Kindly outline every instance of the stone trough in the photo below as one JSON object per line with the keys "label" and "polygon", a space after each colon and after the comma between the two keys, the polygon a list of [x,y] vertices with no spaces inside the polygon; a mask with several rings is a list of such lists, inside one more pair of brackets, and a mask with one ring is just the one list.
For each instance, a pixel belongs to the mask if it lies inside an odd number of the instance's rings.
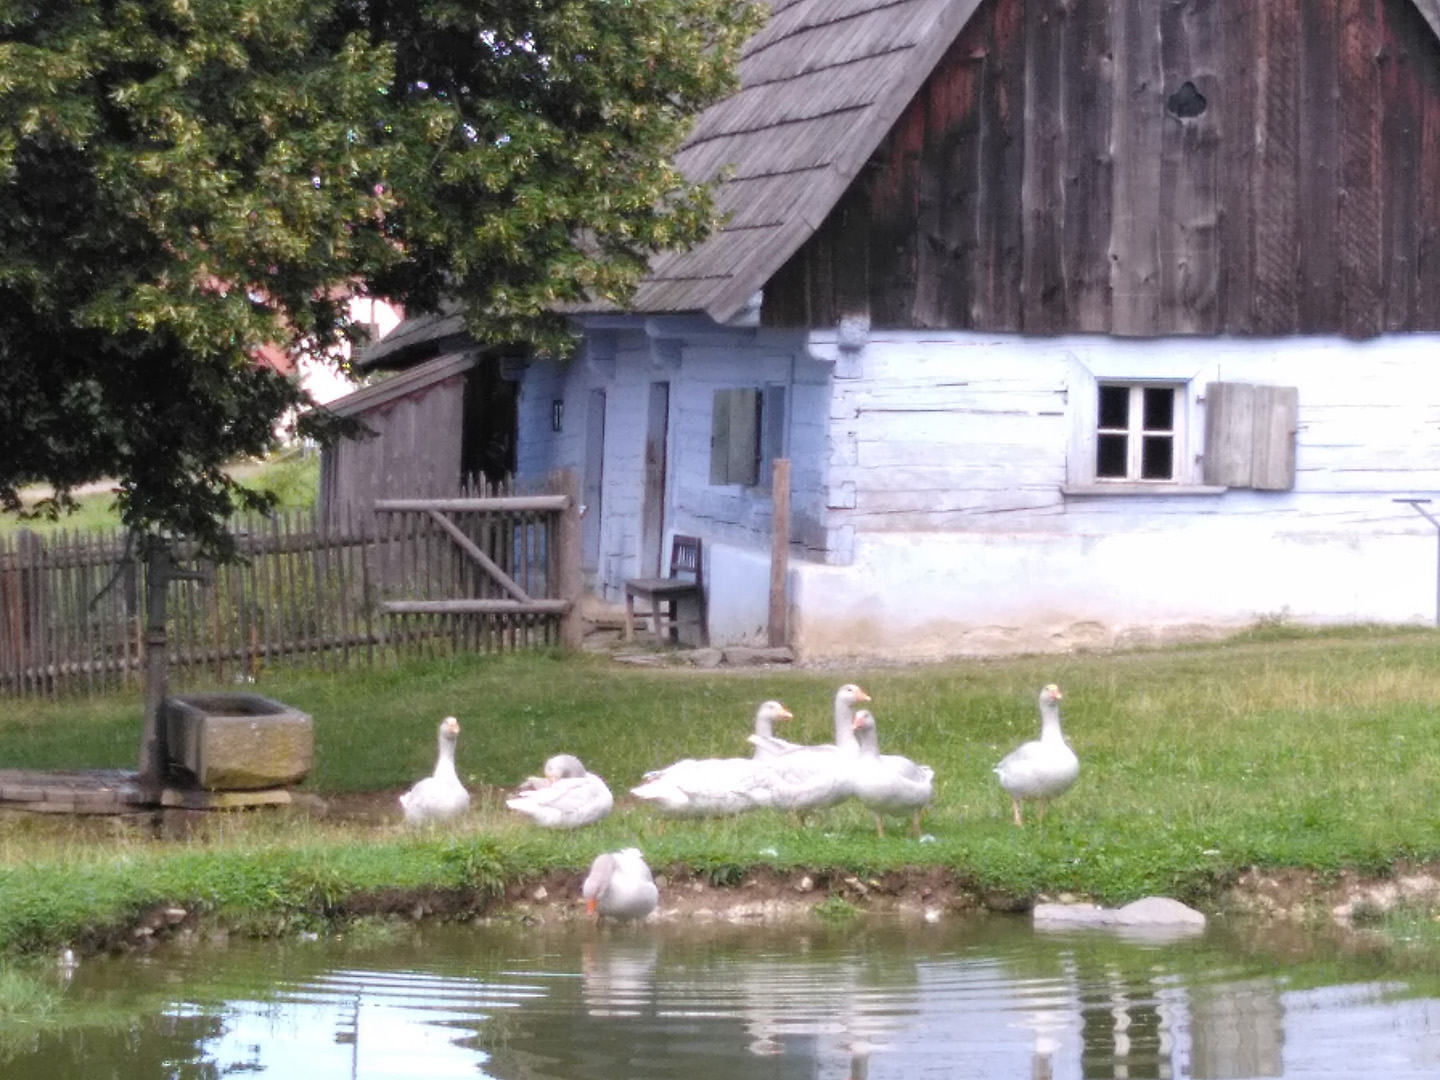
{"label": "stone trough", "polygon": [[207,808],[284,803],[290,802],[288,787],[305,779],[313,764],[313,722],[306,713],[265,696],[247,692],[204,692],[166,697],[164,712],[166,741],[171,783],[162,794],[162,805]]}

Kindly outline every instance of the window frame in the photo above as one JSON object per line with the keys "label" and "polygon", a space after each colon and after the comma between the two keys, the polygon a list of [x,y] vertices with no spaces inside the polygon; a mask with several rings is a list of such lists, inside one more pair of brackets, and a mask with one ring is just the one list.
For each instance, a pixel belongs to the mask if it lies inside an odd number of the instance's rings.
{"label": "window frame", "polygon": [[[1072,427],[1063,495],[1165,495],[1220,494],[1227,489],[1203,483],[1203,444],[1205,432],[1201,392],[1216,368],[1214,364],[1196,364],[1194,360],[1157,360],[1152,357],[1121,356],[1097,357],[1084,362],[1072,355],[1067,401]],[[1173,473],[1170,479],[1144,479],[1127,474],[1123,479],[1098,477],[1100,386],[1129,386],[1133,395],[1147,388],[1173,389],[1172,434]],[[1132,440],[1138,436],[1140,422],[1132,413],[1130,427]],[[1131,458],[1141,454],[1141,446],[1130,446]]]}
{"label": "window frame", "polygon": [[712,396],[712,413],[709,482],[711,486],[737,486],[761,492],[770,492],[774,460],[785,456],[785,441],[788,431],[788,411],[789,387],[783,383],[766,383],[755,386],[716,389]]}

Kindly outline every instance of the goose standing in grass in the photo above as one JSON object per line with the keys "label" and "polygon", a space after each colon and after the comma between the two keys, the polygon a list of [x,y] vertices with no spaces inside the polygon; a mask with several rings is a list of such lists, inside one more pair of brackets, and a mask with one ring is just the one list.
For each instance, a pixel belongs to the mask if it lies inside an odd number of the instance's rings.
{"label": "goose standing in grass", "polygon": [[537,824],[545,828],[572,829],[591,824],[606,817],[613,807],[613,796],[603,779],[589,772],[576,756],[569,754],[551,756],[545,763],[542,778],[532,778],[513,796],[506,800],[506,806],[529,817]]}
{"label": "goose standing in grass", "polygon": [[587,913],[595,917],[606,916],[619,920],[642,920],[654,911],[658,903],[658,891],[651,872],[640,850],[633,847],[599,855],[594,860],[582,887],[582,895],[586,902]]}
{"label": "goose standing in grass", "polygon": [[419,781],[399,799],[405,820],[411,826],[450,820],[463,814],[469,807],[470,797],[457,775],[454,762],[456,745],[460,729],[457,719],[451,715],[441,721],[438,731],[438,756],[433,774]]}
{"label": "goose standing in grass", "polygon": [[858,757],[853,766],[852,790],[854,794],[875,816],[878,836],[884,837],[883,814],[908,815],[912,816],[912,835],[919,837],[923,812],[932,798],[934,773],[931,767],[918,764],[905,756],[880,753],[874,715],[867,710],[857,710],[854,715],[852,727],[858,746]]}
{"label": "goose standing in grass", "polygon": [[854,720],[858,707],[862,704],[870,703],[872,699],[862,688],[855,684],[844,684],[838,689],[834,701],[834,744],[840,749],[854,754],[859,748],[859,742],[855,731]]}
{"label": "goose standing in grass", "polygon": [[793,713],[780,702],[773,700],[767,700],[760,705],[756,713],[753,732],[748,738],[753,747],[752,759],[759,760],[767,759],[792,750],[799,749],[801,745],[775,736],[773,728],[776,721],[793,718]]}
{"label": "goose standing in grass", "polygon": [[799,750],[818,750],[828,752],[843,750],[852,753],[858,748],[851,724],[859,704],[871,702],[870,696],[856,684],[846,684],[839,687],[834,700],[834,742],[824,744],[798,744],[774,737],[770,730],[762,730],[761,719],[757,714],[756,731],[748,738],[754,747],[753,758],[766,759]]}
{"label": "goose standing in grass", "polygon": [[1057,685],[1049,684],[1040,691],[1038,701],[1041,718],[1041,734],[1039,739],[1026,742],[1001,760],[994,770],[1002,787],[1011,796],[1015,826],[1023,825],[1021,802],[1031,798],[1038,803],[1038,819],[1042,824],[1048,802],[1068,789],[1078,776],[1080,765],[1078,757],[1064,739],[1061,728],[1059,705],[1062,695]]}

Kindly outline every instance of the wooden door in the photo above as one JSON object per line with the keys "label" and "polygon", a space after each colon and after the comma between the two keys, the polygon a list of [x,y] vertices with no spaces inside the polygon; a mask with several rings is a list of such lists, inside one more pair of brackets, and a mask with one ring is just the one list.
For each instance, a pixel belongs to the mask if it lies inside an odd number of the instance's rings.
{"label": "wooden door", "polygon": [[660,576],[663,572],[663,553],[669,386],[668,382],[654,382],[650,387],[644,457],[644,468],[641,521],[640,575]]}

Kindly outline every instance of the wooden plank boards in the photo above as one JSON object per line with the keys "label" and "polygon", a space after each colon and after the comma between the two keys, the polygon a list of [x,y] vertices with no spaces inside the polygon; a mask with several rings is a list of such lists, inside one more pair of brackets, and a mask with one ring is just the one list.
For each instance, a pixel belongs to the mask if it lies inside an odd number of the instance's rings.
{"label": "wooden plank boards", "polygon": [[[864,312],[874,326],[1119,334],[1340,334],[1359,339],[1384,331],[1440,329],[1440,103],[1440,41],[1411,0],[992,0],[979,8],[874,155],[863,181],[842,200],[845,228],[828,219],[767,290],[767,309],[784,325],[830,326],[844,313]],[[863,257],[837,255],[840,237],[866,245]]]}
{"label": "wooden plank boards", "polygon": [[[1221,184],[1219,151],[1222,77],[1217,56],[1221,37],[1218,6],[1213,4],[1162,5],[1160,27],[1161,91],[1164,109],[1160,152],[1160,282],[1161,328],[1165,333],[1212,334],[1219,330],[1219,231]],[[1244,181],[1239,176],[1230,178],[1232,184]]]}

